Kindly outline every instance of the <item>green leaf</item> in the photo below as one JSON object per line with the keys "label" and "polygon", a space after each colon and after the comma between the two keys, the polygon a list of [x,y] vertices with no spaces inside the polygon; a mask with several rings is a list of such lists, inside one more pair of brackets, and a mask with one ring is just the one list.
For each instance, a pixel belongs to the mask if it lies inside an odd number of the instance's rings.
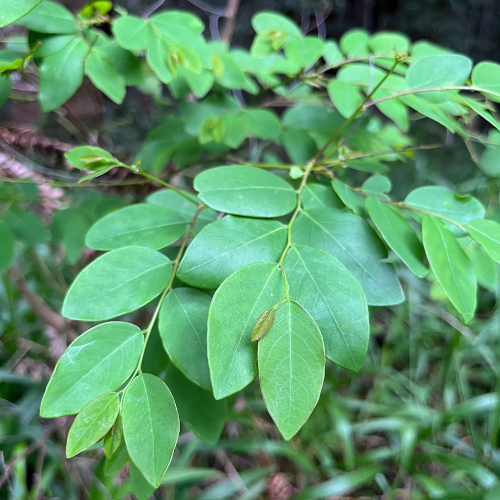
{"label": "green leaf", "polygon": [[477,220],[473,220],[467,223],[466,227],[469,234],[473,239],[485,249],[490,257],[496,262],[500,262],[500,224],[492,220],[487,220],[479,219]]}
{"label": "green leaf", "polygon": [[500,147],[496,146],[487,146],[481,155],[480,160],[480,165],[481,169],[485,172],[485,174],[491,177],[500,177]]}
{"label": "green leaf", "polygon": [[363,215],[365,212],[365,201],[363,196],[349,188],[349,186],[337,180],[332,180],[332,186],[335,191],[346,207],[350,209],[357,215]]}
{"label": "green leaf", "polygon": [[344,58],[342,53],[341,53],[339,48],[337,42],[332,40],[328,40],[325,44],[325,48],[324,52],[323,57],[326,63],[331,66],[334,66],[341,62]]}
{"label": "green leaf", "polygon": [[243,165],[233,165],[214,168],[203,172],[194,179],[194,187],[200,193],[199,198],[213,209],[233,214],[254,217],[277,217],[290,213],[296,206],[296,195],[294,189],[287,182],[275,175],[257,168]]}
{"label": "green leaf", "polygon": [[400,303],[404,300],[402,289],[392,265],[381,261],[387,258],[387,251],[383,244],[375,233],[363,219],[354,215],[331,209],[311,209],[301,213],[293,226],[292,235],[292,241],[296,244],[310,246],[324,250],[335,257],[347,268],[363,287],[369,305],[392,305]]}
{"label": "green leaf", "polygon": [[111,458],[118,449],[123,439],[123,428],[121,415],[119,414],[114,424],[112,432],[108,432],[108,433],[104,440],[103,446],[104,452],[107,458]]}
{"label": "green leaf", "polygon": [[50,240],[50,234],[47,228],[43,224],[40,218],[32,212],[17,210],[8,210],[4,217],[5,224],[9,227],[16,237],[24,241],[29,245],[34,245],[46,243]]}
{"label": "green leaf", "polygon": [[493,292],[495,291],[499,278],[498,266],[496,264],[490,257],[485,250],[477,245],[473,245],[471,249],[467,248],[467,254],[473,265],[478,284],[487,289]]}
{"label": "green leaf", "polygon": [[263,109],[247,109],[245,115],[248,126],[248,132],[250,136],[266,140],[271,140],[275,142],[279,142],[279,138],[281,131],[281,124],[276,114],[269,110]]}
{"label": "green leaf", "polygon": [[77,25],[76,20],[69,10],[57,3],[45,0],[35,7],[30,13],[18,20],[16,24],[37,32],[43,33],[66,34],[74,34],[77,30]]}
{"label": "green leaf", "polygon": [[271,31],[275,32],[286,33],[300,37],[302,34],[298,26],[288,18],[282,15],[272,12],[266,12],[264,11],[254,15],[251,22],[254,29],[258,34],[267,33]]}
{"label": "green leaf", "polygon": [[320,331],[315,322],[303,307],[293,300],[288,299],[277,309],[275,322],[268,333],[258,344],[258,358],[259,374],[262,393],[266,406],[284,439],[290,440],[305,423],[311,414],[318,401],[323,383],[325,367],[325,351]]}
{"label": "green leaf", "polygon": [[[468,58],[464,56],[453,54],[443,54],[419,58],[411,64],[406,74],[406,85],[408,90],[417,90],[431,88],[437,88],[449,86],[462,86],[468,78],[472,68],[472,61]],[[426,98],[431,99],[436,102],[441,102],[449,98],[449,92],[425,92]]]}
{"label": "green leaf", "polygon": [[210,390],[205,390],[193,383],[171,364],[167,368],[165,379],[175,399],[181,422],[194,432],[196,436],[205,442],[213,446],[217,443],[224,427],[227,414],[227,400],[219,401],[215,400]]}
{"label": "green leaf", "polygon": [[120,104],[123,102],[126,92],[124,76],[118,70],[114,65],[109,57],[100,53],[96,48],[90,52],[85,61],[85,73],[96,87],[100,90],[116,104]]}
{"label": "green leaf", "polygon": [[132,487],[133,491],[138,500],[149,500],[153,494],[156,489],[154,486],[150,485],[148,481],[144,477],[137,467],[131,461],[129,471],[130,480]]}
{"label": "green leaf", "polygon": [[275,316],[275,309],[273,308],[266,311],[258,318],[252,331],[251,340],[254,342],[259,340],[263,338],[267,333],[271,327],[274,322]]}
{"label": "green leaf", "polygon": [[166,351],[171,361],[186,377],[206,390],[211,390],[211,386],[207,355],[207,320],[211,297],[201,291],[189,288],[175,288],[169,292],[162,305],[159,315],[159,331]]}
{"label": "green leaf", "polygon": [[370,37],[369,46],[375,54],[390,56],[394,56],[396,52],[401,53],[409,51],[410,41],[406,35],[400,33],[385,31],[381,31]]}
{"label": "green leaf", "polygon": [[366,198],[366,204],[367,210],[375,225],[389,246],[401,259],[416,276],[422,278],[426,275],[428,270],[423,263],[424,252],[422,245],[418,239],[413,229],[403,216],[390,206],[373,198]]}
{"label": "green leaf", "polygon": [[118,322],[108,322],[92,328],[76,339],[67,349],[57,363],[42,400],[40,413],[43,418],[51,418],[79,413],[90,401],[101,395],[119,388],[135,370],[144,342],[142,331],[136,326],[128,323]]}
{"label": "green leaf", "polygon": [[93,400],[78,414],[69,431],[66,448],[66,454],[67,458],[71,458],[87,448],[101,440],[113,425],[118,414],[120,402],[119,396],[115,393],[107,393]]}
{"label": "green leaf", "polygon": [[[197,210],[197,206],[186,199],[174,191],[165,189],[159,190],[149,195],[146,201],[153,204],[161,205],[175,211],[184,218],[182,219],[187,223],[191,222]],[[194,228],[195,233],[198,233],[206,225],[216,220],[218,213],[208,208],[200,213]],[[189,193],[187,194],[196,199],[196,195]]]}
{"label": "green leaf", "polygon": [[381,175],[373,175],[364,181],[361,188],[363,192],[377,197],[385,199],[390,199],[384,193],[390,192],[392,188],[392,184],[389,178],[385,176]]}
{"label": "green leaf", "polygon": [[361,368],[368,348],[369,332],[369,322],[367,302],[362,287],[348,270],[333,256],[319,249],[306,246],[294,246],[288,251],[283,264],[287,275],[291,294],[310,314],[322,332],[327,358],[345,368],[356,371]]}
{"label": "green leaf", "polygon": [[[474,219],[479,219],[484,217],[485,210],[481,203],[476,199],[469,195],[461,196],[455,194],[440,186],[425,186],[416,189],[409,193],[405,200],[405,204],[431,214],[444,217],[459,224],[464,224]],[[451,232],[458,236],[464,234],[462,230],[454,224],[448,222],[444,222]],[[411,211],[412,216],[420,223],[423,218],[423,213],[416,211]]]}
{"label": "green leaf", "polygon": [[73,34],[63,35],[57,35],[41,33],[30,31],[29,34],[29,45],[32,50],[40,41],[40,44],[34,53],[34,56],[44,58],[52,55],[58,52],[67,46],[70,42],[74,40],[77,35]]}
{"label": "green leaf", "polygon": [[344,118],[348,118],[352,116],[363,102],[363,97],[361,91],[356,87],[344,81],[333,79],[328,85],[328,93],[337,110]]}
{"label": "green leaf", "polygon": [[130,457],[145,478],[151,485],[156,487],[160,486],[161,482],[171,460],[179,434],[180,427],[178,414],[174,400],[168,387],[158,378],[150,374],[142,374],[134,379],[124,394],[122,405],[122,415],[125,440]]}
{"label": "green leaf", "polygon": [[[52,111],[56,109],[67,101],[78,89],[82,85],[84,76],[84,60],[90,50],[87,44],[80,38],[75,38],[61,50],[50,56],[44,59],[40,67],[40,87],[39,100],[42,108],[45,112]],[[42,4],[46,3],[46,0]]]}
{"label": "green leaf", "polygon": [[289,38],[284,46],[285,56],[303,68],[308,68],[318,61],[319,58],[323,55],[325,48],[324,42],[320,38],[309,36],[303,37]]}
{"label": "green leaf", "polygon": [[424,247],[432,270],[439,284],[448,298],[467,323],[473,318],[476,307],[477,284],[473,266],[454,236],[438,218],[430,215],[425,215],[422,224]]}
{"label": "green leaf", "polygon": [[485,92],[484,94],[493,101],[500,102],[500,65],[492,62],[481,62],[475,66],[472,72],[472,82],[474,86],[483,89],[489,90],[498,95],[495,96]]}
{"label": "green leaf", "polygon": [[147,40],[147,48],[146,59],[148,64],[160,81],[166,84],[170,83],[173,77],[172,73],[167,64],[168,50],[166,42],[155,34],[151,34]]}
{"label": "green leaf", "polygon": [[190,89],[198,99],[203,98],[209,92],[213,85],[215,80],[214,73],[208,70],[203,69],[200,74],[195,74],[184,69],[183,67],[178,68],[179,76],[183,77]]}
{"label": "green leaf", "polygon": [[180,280],[193,286],[204,288],[216,288],[232,273],[243,266],[257,262],[274,262],[279,260],[286,243],[287,228],[277,221],[253,219],[228,216],[205,227],[193,241],[188,248],[180,264],[177,275]]}
{"label": "green leaf", "polygon": [[266,263],[257,263],[243,267],[228,277],[214,294],[209,312],[207,341],[208,349],[208,356],[213,392],[216,399],[222,399],[246,387],[257,375],[256,344],[251,342],[252,330],[257,320],[262,313],[277,304],[285,296],[285,285],[283,273],[276,264]]}
{"label": "green leaf", "polygon": [[156,15],[152,19],[156,25],[179,27],[186,28],[198,34],[202,34],[205,28],[204,23],[200,19],[200,18],[193,14],[188,12],[176,10],[169,10]]}
{"label": "green leaf", "polygon": [[88,146],[81,146],[72,149],[65,153],[65,157],[71,165],[79,169],[84,170],[89,169],[88,163],[81,158],[89,157],[93,155],[104,159],[110,162],[116,162],[116,159],[108,152],[100,148]]}
{"label": "green leaf", "polygon": [[14,259],[14,255],[15,245],[14,235],[7,225],[3,222],[0,222],[0,276],[9,268],[12,263]]}
{"label": "green leaf", "polygon": [[17,0],[13,2],[12,0],[0,0],[0,28],[4,28],[8,25],[13,23],[27,14],[39,4],[43,0]]}
{"label": "green leaf", "polygon": [[133,246],[118,249],[102,255],[80,272],[71,286],[65,298],[62,309],[62,314],[68,318],[83,321],[99,321],[113,318],[138,309],[151,301],[163,291],[170,278],[172,271],[172,265],[168,258],[158,252],[148,248]]}
{"label": "green leaf", "polygon": [[352,29],[347,32],[341,37],[340,42],[340,48],[344,54],[351,58],[355,58],[367,56],[369,52],[368,44],[369,40],[369,35],[365,30],[361,29]]}
{"label": "green leaf", "polygon": [[175,242],[184,235],[188,227],[183,216],[176,212],[163,206],[152,204],[134,204],[110,213],[93,225],[86,236],[86,244],[91,248],[99,250],[111,250],[131,245],[148,247],[157,250],[165,247]]}
{"label": "green leaf", "polygon": [[120,46],[127,50],[136,51],[145,50],[148,45],[148,41],[153,34],[153,30],[148,22],[138,17],[129,15],[115,19],[112,25],[112,30],[115,37]]}
{"label": "green leaf", "polygon": [[281,135],[281,142],[286,152],[292,161],[293,162],[298,165],[303,165],[316,154],[317,150],[316,143],[309,133],[302,130],[290,129],[284,131]]}

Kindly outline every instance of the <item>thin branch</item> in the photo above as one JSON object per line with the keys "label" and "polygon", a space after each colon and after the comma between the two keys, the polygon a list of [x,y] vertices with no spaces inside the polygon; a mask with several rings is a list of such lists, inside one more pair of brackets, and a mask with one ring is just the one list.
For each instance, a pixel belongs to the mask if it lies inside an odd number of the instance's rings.
{"label": "thin branch", "polygon": [[240,0],[229,0],[226,7],[225,14],[227,20],[224,25],[224,27],[221,34],[220,39],[229,45],[232,39],[236,23],[237,14],[240,3]]}
{"label": "thin branch", "polygon": [[145,10],[143,14],[143,17],[146,18],[148,17],[164,4],[166,0],[157,0],[156,2]]}

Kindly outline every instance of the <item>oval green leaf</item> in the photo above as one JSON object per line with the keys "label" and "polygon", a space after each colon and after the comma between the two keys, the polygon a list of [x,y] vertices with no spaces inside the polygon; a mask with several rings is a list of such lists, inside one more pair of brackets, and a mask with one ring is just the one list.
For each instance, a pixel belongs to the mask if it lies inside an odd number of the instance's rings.
{"label": "oval green leaf", "polygon": [[227,400],[215,400],[210,390],[205,390],[193,383],[180,372],[172,363],[168,365],[165,378],[167,384],[173,395],[176,402],[179,415],[181,422],[194,432],[196,436],[205,442],[213,446],[217,443],[224,427],[227,414]]}
{"label": "oval green leaf", "polygon": [[[460,224],[464,224],[474,219],[479,219],[484,217],[485,209],[479,201],[469,195],[463,196],[458,196],[444,188],[439,186],[424,186],[416,189],[409,193],[405,200],[405,204],[433,215],[442,216],[449,220],[454,221]],[[445,221],[446,225],[451,232],[457,236],[464,235],[463,231],[453,223]],[[424,216],[422,212],[415,211],[411,211],[412,216],[420,223]]]}
{"label": "oval green leaf", "polygon": [[304,308],[289,298],[277,309],[275,322],[268,333],[258,344],[258,361],[261,390],[267,409],[285,440],[291,439],[306,422],[318,401],[323,383],[325,368],[325,352],[322,338],[318,326]]}
{"label": "oval green leaf", "polygon": [[66,454],[67,458],[71,458],[101,440],[113,425],[118,414],[120,401],[119,396],[115,393],[107,393],[91,401],[78,415],[72,425],[68,434],[66,449]]}
{"label": "oval green leaf", "polygon": [[416,276],[422,278],[427,274],[428,268],[423,264],[424,253],[422,245],[418,239],[416,233],[404,217],[389,205],[374,198],[366,198],[366,206],[369,214],[380,233],[389,246],[401,259]]}
{"label": "oval green leaf", "polygon": [[62,309],[63,316],[72,319],[84,321],[97,321],[110,319],[126,313],[134,311],[148,303],[160,294],[166,286],[172,273],[172,265],[168,258],[158,252],[148,248],[135,246],[118,249],[103,255],[94,261],[79,273],[69,290],[65,298]]}
{"label": "oval green leaf", "polygon": [[180,426],[177,410],[172,394],[164,382],[157,377],[150,374],[142,374],[134,379],[124,394],[122,405],[122,413],[124,436],[129,456],[148,482],[153,486],[159,487],[173,455],[179,434]]}
{"label": "oval green leaf", "polygon": [[257,375],[256,344],[251,342],[252,330],[261,313],[277,304],[285,296],[285,285],[283,273],[275,263],[257,263],[243,267],[227,278],[213,296],[209,312],[207,341],[208,347],[208,358],[213,391],[215,399],[222,399],[246,387]]}
{"label": "oval green leaf", "polygon": [[295,208],[297,200],[293,187],[276,175],[253,167],[241,165],[233,165],[229,166],[217,167],[203,172],[195,178],[194,187],[199,193],[200,199],[212,208],[216,210],[237,215],[272,218],[288,214]]}
{"label": "oval green leaf", "polygon": [[496,94],[484,93],[487,97],[497,102],[500,102],[500,66],[498,63],[488,62],[481,62],[475,66],[472,75],[472,82],[474,86],[483,89],[488,90]]}
{"label": "oval green leaf", "polygon": [[319,249],[306,246],[293,246],[288,252],[283,264],[287,275],[291,295],[296,298],[312,317],[321,331],[325,346],[326,355],[330,360],[343,367],[355,371],[361,368],[367,353],[370,330],[368,308],[364,292],[359,283],[345,267],[333,256]]}
{"label": "oval green leaf", "polygon": [[448,229],[437,217],[425,215],[422,223],[424,247],[432,270],[439,284],[446,295],[467,323],[473,318],[476,307],[477,284],[473,266],[453,234]]}
{"label": "oval green leaf", "polygon": [[286,227],[277,221],[271,221],[227,216],[205,227],[193,241],[187,250],[178,269],[177,276],[181,281],[200,288],[216,288],[232,273],[243,266],[257,262],[273,262],[279,259],[286,243]]}
{"label": "oval green leaf", "polygon": [[187,227],[184,217],[174,211],[159,205],[149,204],[135,204],[110,213],[93,225],[86,236],[86,245],[96,250],[112,250],[131,245],[148,247],[157,250],[165,247],[175,242],[185,234]]}
{"label": "oval green leaf", "polygon": [[149,23],[144,19],[131,15],[127,15],[114,20],[112,26],[112,30],[119,45],[125,49],[133,51],[138,51],[146,49],[149,37],[153,35],[153,31]]}
{"label": "oval green leaf", "polygon": [[487,220],[480,219],[471,221],[466,225],[469,235],[487,251],[488,255],[495,261],[500,263],[500,224],[492,220]]}
{"label": "oval green leaf", "polygon": [[364,291],[369,305],[393,305],[404,301],[404,296],[398,278],[392,265],[382,262],[387,256],[387,250],[376,234],[363,219],[354,215],[331,209],[311,209],[301,213],[294,224],[292,232],[292,241],[296,244],[316,247],[329,253],[338,259],[360,283]]}
{"label": "oval green leaf", "polygon": [[144,340],[141,329],[132,324],[120,322],[109,322],[97,326],[89,330],[75,340],[67,349],[57,363],[53,374],[45,391],[41,404],[40,415],[45,418],[53,418],[65,415],[75,414],[82,410],[88,403],[104,393],[113,391],[119,388],[135,370],[143,346]]}
{"label": "oval green leaf", "polygon": [[211,386],[207,355],[207,323],[208,313],[211,301],[211,297],[205,293],[191,288],[176,288],[169,292],[161,307],[159,317],[159,331],[165,349],[171,361],[186,377],[206,390],[211,390]]}
{"label": "oval green leaf", "polygon": [[6,27],[8,25],[13,23],[27,14],[39,4],[40,4],[42,0],[17,0],[13,3],[12,0],[0,0],[0,28]]}
{"label": "oval green leaf", "polygon": [[68,9],[57,3],[48,0],[44,0],[25,16],[18,20],[16,24],[37,32],[43,33],[66,34],[73,34],[77,32],[77,23],[75,18]]}

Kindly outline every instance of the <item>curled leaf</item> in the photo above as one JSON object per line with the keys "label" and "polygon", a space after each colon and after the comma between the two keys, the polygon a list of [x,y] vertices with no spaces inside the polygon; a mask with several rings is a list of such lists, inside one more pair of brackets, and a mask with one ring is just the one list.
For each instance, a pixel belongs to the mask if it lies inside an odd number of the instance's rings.
{"label": "curled leaf", "polygon": [[251,341],[257,341],[263,338],[267,333],[270,329],[273,324],[275,317],[275,309],[271,308],[263,313],[257,320],[252,332]]}

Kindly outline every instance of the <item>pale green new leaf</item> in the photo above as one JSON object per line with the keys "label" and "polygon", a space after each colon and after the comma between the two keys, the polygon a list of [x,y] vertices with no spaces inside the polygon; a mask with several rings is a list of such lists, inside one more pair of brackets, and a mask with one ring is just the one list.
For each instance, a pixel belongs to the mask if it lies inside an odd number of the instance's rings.
{"label": "pale green new leaf", "polygon": [[117,42],[124,48],[128,50],[135,51],[145,50],[147,48],[149,38],[153,35],[153,31],[149,23],[143,19],[132,15],[128,15],[115,19],[112,25],[112,30]]}
{"label": "pale green new leaf", "polygon": [[[468,195],[461,196],[455,194],[440,186],[424,186],[411,191],[406,198],[405,204],[431,214],[444,217],[459,224],[464,224],[474,219],[479,219],[484,217],[485,210],[481,203],[476,199]],[[445,221],[446,225],[451,232],[458,236],[465,233],[453,223]],[[423,218],[423,213],[418,211],[411,211],[412,216],[420,223]]]}
{"label": "pale green new leaf", "polygon": [[213,446],[216,444],[223,430],[227,414],[227,400],[215,400],[211,390],[206,390],[193,383],[180,372],[172,363],[167,368],[165,379],[175,399],[179,415],[181,422],[194,432],[196,436],[205,442]]}
{"label": "pale green new leaf", "polygon": [[27,14],[39,4],[40,4],[42,0],[0,0],[0,28],[4,28],[8,25],[13,23]]}
{"label": "pale green new leaf", "polygon": [[387,204],[372,198],[366,198],[366,206],[369,214],[380,233],[389,246],[402,260],[416,276],[423,278],[427,273],[428,269],[423,263],[424,252],[422,245],[418,239],[416,233],[407,221],[397,211]]}
{"label": "pale green new leaf", "polygon": [[[75,18],[68,9],[57,3],[47,0],[40,2],[35,2],[39,4],[25,16],[18,20],[16,24],[37,32],[43,33],[66,34],[72,34],[77,32],[77,24]],[[16,0],[11,3],[18,3],[20,0]]]}
{"label": "pale green new leaf", "polygon": [[286,244],[286,227],[277,221],[265,220],[227,216],[205,227],[193,241],[187,250],[180,264],[177,275],[180,280],[193,286],[204,288],[216,288],[232,273],[243,266],[257,262],[277,262]]}
{"label": "pale green new leaf", "polygon": [[82,85],[84,76],[84,60],[89,51],[88,45],[80,38],[75,38],[61,50],[50,56],[44,59],[40,67],[40,87],[39,98],[42,109],[46,112],[54,110],[66,102],[78,89]]}
{"label": "pale green new leaf", "polygon": [[276,175],[253,167],[241,165],[232,165],[219,167],[204,171],[195,178],[194,187],[199,193],[199,198],[213,209],[233,214],[254,217],[277,217],[288,214],[295,208],[297,200],[293,187]]}
{"label": "pale green new leaf", "polygon": [[118,414],[120,401],[119,396],[115,393],[107,393],[93,400],[78,414],[69,431],[67,440],[66,451],[67,458],[71,458],[89,447],[103,438],[113,425]]}
{"label": "pale green new leaf", "polygon": [[341,37],[340,42],[340,48],[344,54],[352,58],[363,57],[369,54],[369,49],[368,45],[369,41],[369,35],[365,30],[361,29],[353,29],[348,31]]}
{"label": "pale green new leaf", "polygon": [[203,22],[195,15],[188,12],[176,10],[168,10],[156,15],[152,18],[155,24],[163,26],[184,27],[198,34],[203,33],[205,27]]}
{"label": "pale green new leaf", "polygon": [[129,312],[135,311],[152,300],[163,291],[170,278],[172,271],[172,265],[169,259],[159,252],[145,247],[132,246],[118,249],[105,254],[98,258],[80,272],[71,286],[65,298],[62,309],[63,316],[72,319],[83,321],[97,321],[110,319]]}
{"label": "pale green new leaf", "polygon": [[265,12],[260,12],[253,17],[251,22],[254,29],[258,34],[266,33],[270,31],[274,31],[282,33],[286,33],[297,36],[303,36],[298,26],[288,18],[280,14],[273,12]]}
{"label": "pale green new leaf", "polygon": [[322,249],[334,256],[348,269],[361,285],[365,293],[369,305],[393,305],[404,301],[404,296],[399,281],[392,265],[381,261],[387,258],[387,251],[382,242],[364,220],[352,214],[330,209],[310,209],[301,213],[293,226],[292,233],[292,241],[296,244],[310,246]]}
{"label": "pale green new leaf", "polygon": [[187,229],[187,224],[183,216],[176,212],[163,206],[152,204],[134,204],[126,207],[109,214],[95,223],[86,235],[86,244],[91,248],[99,250],[111,250],[132,245],[137,246],[142,246],[158,250],[173,243],[183,236]]}
{"label": "pale green new leaf", "polygon": [[325,351],[321,334],[317,325],[304,308],[291,299],[287,299],[277,310],[274,323],[267,335],[259,341],[258,352],[258,362],[260,383],[263,397],[268,410],[284,439],[290,440],[306,422],[318,402],[323,383],[325,367]]}
{"label": "pale green new leaf", "polygon": [[135,379],[125,392],[122,404],[122,413],[124,436],[128,452],[132,460],[148,482],[153,486],[159,487],[171,460],[179,434],[180,428],[179,418],[173,396],[164,382],[157,377],[150,374],[142,374]]}
{"label": "pale green new leaf", "polygon": [[469,222],[466,226],[466,228],[470,236],[485,249],[490,257],[495,261],[500,263],[500,224],[492,220],[477,219]]}
{"label": "pale green new leaf", "polygon": [[370,37],[369,45],[375,54],[390,56],[394,57],[396,52],[401,53],[409,51],[410,41],[406,35],[397,32],[381,31]]}
{"label": "pale green new leaf", "polygon": [[349,271],[333,256],[319,249],[301,245],[293,247],[288,251],[283,264],[287,275],[291,295],[309,312],[321,331],[325,346],[326,356],[332,361],[347,369],[357,371],[361,368],[367,352],[369,336],[369,324],[368,309],[363,289]]}
{"label": "pale green new leaf", "polygon": [[96,87],[100,90],[116,104],[122,104],[126,93],[125,81],[124,77],[113,64],[110,58],[96,50],[92,50],[85,60],[85,73]]}
{"label": "pale green new leaf", "polygon": [[89,330],[77,338],[67,349],[57,363],[42,400],[40,413],[43,418],[51,418],[79,413],[90,401],[103,394],[118,389],[133,372],[136,367],[143,346],[144,340],[141,329],[132,324],[120,322],[109,322],[97,326]]}
{"label": "pale green new leaf", "polygon": [[173,77],[171,71],[167,65],[168,49],[167,45],[164,40],[155,34],[151,34],[147,40],[147,48],[146,59],[148,64],[160,81],[166,84],[170,83]]}
{"label": "pale green new leaf", "polygon": [[207,323],[208,313],[211,301],[211,297],[205,293],[195,289],[187,288],[175,288],[169,292],[162,305],[159,315],[159,331],[165,349],[171,361],[186,377],[206,390],[211,390],[211,386],[207,355]]}
{"label": "pale green new leaf", "polygon": [[340,114],[345,118],[351,117],[363,102],[363,96],[360,90],[356,87],[342,80],[332,79],[328,85],[328,93],[333,103]]}
{"label": "pale green new leaf", "polygon": [[473,318],[476,307],[477,284],[473,266],[453,234],[448,229],[438,218],[430,215],[425,215],[422,224],[424,248],[432,270],[439,284],[448,298],[467,323]]}
{"label": "pale green new leaf", "polygon": [[257,320],[262,313],[277,304],[285,296],[285,283],[283,273],[275,263],[257,263],[246,266],[237,271],[224,281],[213,297],[209,312],[207,341],[208,347],[208,356],[213,392],[216,399],[222,399],[246,387],[257,375],[256,345],[251,340],[252,330]]}
{"label": "pale green new leaf", "polygon": [[84,158],[93,156],[101,158],[106,161],[110,163],[118,161],[107,151],[97,147],[87,146],[79,146],[65,153],[65,157],[71,165],[79,169],[84,170],[92,170],[91,166],[88,166],[87,162],[81,159]]}

